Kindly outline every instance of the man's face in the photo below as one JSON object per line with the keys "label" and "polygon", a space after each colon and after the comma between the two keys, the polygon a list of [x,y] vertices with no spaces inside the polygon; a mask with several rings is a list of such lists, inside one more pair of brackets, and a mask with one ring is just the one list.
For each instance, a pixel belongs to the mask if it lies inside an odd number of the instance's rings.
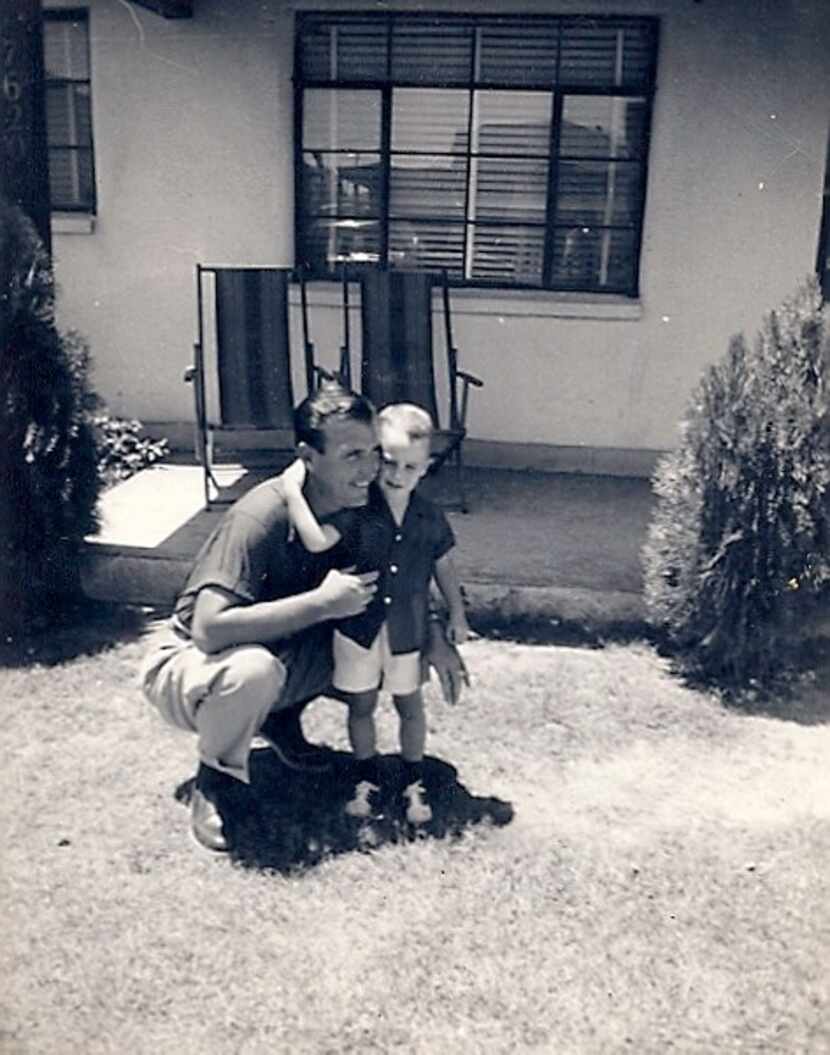
{"label": "man's face", "polygon": [[333,419],[324,426],[326,441],[324,453],[306,447],[305,457],[309,478],[310,492],[308,496],[318,514],[329,513],[341,508],[353,508],[365,505],[368,499],[368,487],[377,474],[379,463],[379,446],[374,426],[350,420]]}

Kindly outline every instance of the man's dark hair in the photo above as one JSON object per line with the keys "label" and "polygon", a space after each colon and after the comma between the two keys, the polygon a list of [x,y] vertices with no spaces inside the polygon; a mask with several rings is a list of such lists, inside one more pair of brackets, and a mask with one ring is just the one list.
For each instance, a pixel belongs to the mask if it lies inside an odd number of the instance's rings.
{"label": "man's dark hair", "polygon": [[321,453],[325,453],[325,425],[330,420],[349,420],[371,425],[374,420],[375,411],[373,405],[364,397],[345,388],[335,380],[321,382],[319,388],[299,404],[294,410],[294,426],[296,443],[304,442]]}

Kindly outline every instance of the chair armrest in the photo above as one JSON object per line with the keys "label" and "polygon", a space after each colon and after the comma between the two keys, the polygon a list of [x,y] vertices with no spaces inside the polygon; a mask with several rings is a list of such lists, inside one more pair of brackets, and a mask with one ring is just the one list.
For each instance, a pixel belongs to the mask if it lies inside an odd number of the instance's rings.
{"label": "chair armrest", "polygon": [[314,364],[312,367],[312,373],[316,380],[320,379],[330,381],[336,380],[336,374],[321,366]]}
{"label": "chair armrest", "polygon": [[470,384],[476,387],[483,387],[484,382],[476,376],[465,371],[457,370],[456,372],[456,376],[464,381],[465,384],[470,385]]}

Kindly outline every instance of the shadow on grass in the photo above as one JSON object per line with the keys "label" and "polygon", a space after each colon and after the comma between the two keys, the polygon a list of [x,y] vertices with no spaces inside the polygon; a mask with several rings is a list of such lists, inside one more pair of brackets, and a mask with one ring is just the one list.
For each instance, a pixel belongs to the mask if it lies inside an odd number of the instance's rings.
{"label": "shadow on grass", "polygon": [[[388,755],[380,757],[382,788],[379,815],[370,821],[355,820],[344,813],[344,807],[351,794],[351,754],[331,751],[332,768],[323,774],[298,773],[284,767],[269,748],[253,750],[250,757],[251,788],[240,785],[220,803],[232,860],[245,867],[288,874],[306,871],[330,856],[367,851],[383,846],[419,839],[457,837],[468,827],[485,821],[501,827],[513,820],[513,805],[497,798],[472,796],[458,780],[455,766],[429,755],[424,760],[424,782],[433,811],[433,821],[416,829],[406,823],[400,798],[403,771],[399,757]],[[193,787],[193,777],[176,788],[175,796],[179,802],[189,803]]]}
{"label": "shadow on grass", "polygon": [[771,718],[807,726],[830,724],[830,660],[823,659],[811,668],[802,668],[803,672],[787,681],[776,691],[761,691],[745,690],[726,697],[724,703],[730,710],[747,715]]}
{"label": "shadow on grass", "polygon": [[94,656],[114,646],[136,640],[141,637],[151,620],[160,614],[151,609],[84,600],[57,616],[43,627],[18,636],[7,635],[0,640],[0,666],[7,668],[23,668],[35,665],[52,666],[83,656]]}
{"label": "shadow on grass", "polygon": [[656,639],[655,644],[658,654],[668,660],[672,674],[676,679],[691,690],[716,693],[724,707],[733,713],[754,717],[763,717],[808,726],[830,724],[830,658],[828,654],[828,642],[826,638],[803,641],[798,648],[780,656],[778,669],[767,683],[731,684],[726,677],[703,676],[698,672],[685,668],[681,659],[664,640]]}
{"label": "shadow on grass", "polygon": [[560,619],[514,619],[508,620],[492,618],[485,620],[475,620],[474,630],[483,638],[495,641],[502,641],[533,645],[550,645],[599,649],[611,644],[627,644],[638,642],[654,643],[656,639],[650,627],[643,622],[633,621],[605,622],[602,626],[594,625],[587,621],[575,621]]}

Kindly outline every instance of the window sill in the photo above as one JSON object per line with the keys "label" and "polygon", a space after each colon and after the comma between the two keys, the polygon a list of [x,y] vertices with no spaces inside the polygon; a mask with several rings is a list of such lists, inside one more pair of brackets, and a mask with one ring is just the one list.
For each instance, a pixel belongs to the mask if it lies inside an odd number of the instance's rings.
{"label": "window sill", "polygon": [[460,314],[477,315],[496,315],[502,317],[530,317],[621,320],[639,320],[642,316],[642,306],[639,299],[613,294],[520,290],[457,289],[451,291],[453,310]]}
{"label": "window sill", "polygon": [[51,229],[53,235],[74,234],[93,234],[95,226],[95,216],[85,213],[63,212],[53,212],[51,218]]}
{"label": "window sill", "polygon": [[[529,290],[479,289],[451,289],[452,310],[457,314],[505,317],[524,317],[627,321],[636,321],[642,318],[642,305],[639,299],[613,294],[579,293]],[[340,284],[329,281],[309,281],[307,287],[309,304],[342,308],[342,292]],[[291,303],[300,304],[299,286],[293,286],[291,293]],[[359,308],[359,295],[353,295],[349,303],[352,308]],[[433,307],[437,307],[436,298],[440,296],[440,290],[435,291]]]}

